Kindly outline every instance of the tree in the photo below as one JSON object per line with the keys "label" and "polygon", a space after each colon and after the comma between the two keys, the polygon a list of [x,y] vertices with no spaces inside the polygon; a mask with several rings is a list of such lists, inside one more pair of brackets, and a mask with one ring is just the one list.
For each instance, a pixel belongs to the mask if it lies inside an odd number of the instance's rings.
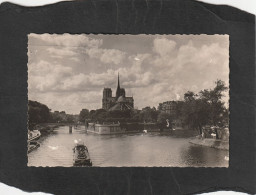
{"label": "tree", "polygon": [[98,120],[98,122],[102,122],[105,121],[108,116],[108,114],[106,110],[104,109],[97,109],[97,110],[90,112],[90,115],[91,119],[92,119],[97,122]]}
{"label": "tree", "polygon": [[139,117],[141,121],[150,122],[156,122],[157,120],[158,113],[155,107],[151,108],[149,106],[144,108],[143,108],[141,112],[140,113],[140,117]]}
{"label": "tree", "polygon": [[129,110],[112,110],[114,111],[109,111],[108,113],[109,117],[114,118],[121,118],[130,119],[132,114],[130,113],[133,111]]}
{"label": "tree", "polygon": [[189,91],[188,92],[184,94],[184,104],[182,107],[182,114],[183,122],[193,129],[195,129],[199,130],[200,135],[202,132],[202,127],[207,124],[210,125],[216,125],[221,123],[227,115],[226,113],[227,113],[223,102],[221,101],[223,96],[223,92],[228,89],[227,88],[224,82],[218,79],[215,83],[216,85],[214,89],[209,89],[211,90],[206,89],[199,92],[199,96],[193,92]]}
{"label": "tree", "polygon": [[28,103],[28,123],[29,129],[33,129],[36,124],[41,123],[49,122],[50,118],[50,110],[47,106],[36,101],[33,101],[29,100]]}
{"label": "tree", "polygon": [[173,128],[171,126],[172,120],[171,115],[167,113],[163,112],[160,112],[158,115],[157,120],[158,126],[159,124],[160,129],[166,128],[167,126],[167,119],[168,121],[170,126],[169,127],[169,128]]}
{"label": "tree", "polygon": [[66,118],[66,122],[68,123],[72,123],[76,120],[75,119],[74,115],[67,114]]}
{"label": "tree", "polygon": [[86,118],[87,119],[88,119],[90,114],[88,109],[82,109],[80,112],[79,116],[79,120],[80,122],[84,122]]}
{"label": "tree", "polygon": [[90,110],[89,115],[90,119],[92,119],[93,121],[95,114],[96,111],[95,110]]}
{"label": "tree", "polygon": [[217,80],[215,83],[216,85],[214,89],[212,90],[204,90],[199,92],[200,99],[206,103],[210,109],[209,110],[209,119],[211,124],[215,126],[219,124],[223,119],[225,113],[225,109],[224,102],[221,101],[223,96],[223,92],[227,90],[228,88],[226,87],[224,82],[220,80]]}
{"label": "tree", "polygon": [[184,94],[184,99],[186,102],[190,101],[190,102],[194,100],[195,100],[196,96],[197,95],[193,92],[189,91]]}
{"label": "tree", "polygon": [[58,122],[62,121],[62,119],[59,112],[56,111],[49,114],[51,114],[51,122],[57,123]]}

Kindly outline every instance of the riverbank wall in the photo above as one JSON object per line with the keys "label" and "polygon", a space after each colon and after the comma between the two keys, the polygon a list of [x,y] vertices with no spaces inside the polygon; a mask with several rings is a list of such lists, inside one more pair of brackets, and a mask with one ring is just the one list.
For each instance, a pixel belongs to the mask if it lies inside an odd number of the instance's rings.
{"label": "riverbank wall", "polygon": [[227,141],[220,140],[212,138],[201,138],[195,137],[197,138],[194,138],[189,141],[191,144],[198,145],[206,147],[209,147],[222,150],[229,150],[229,142]]}
{"label": "riverbank wall", "polygon": [[156,131],[160,131],[160,130],[157,124],[155,123],[124,123],[122,124],[121,122],[120,126],[122,130],[123,128],[123,130],[128,132],[133,131],[137,131],[142,132],[143,130],[147,130],[149,132]]}
{"label": "riverbank wall", "polygon": [[40,131],[42,135],[47,134],[51,132],[56,128],[61,127],[59,126],[64,126],[63,124],[51,123],[48,123],[44,124],[40,124],[36,125],[36,129]]}
{"label": "riverbank wall", "polygon": [[104,123],[102,124],[88,123],[87,132],[98,134],[110,134],[129,133],[140,133],[144,131],[142,130],[147,130],[147,132],[156,132],[160,131],[157,124],[155,123],[114,123]]}
{"label": "riverbank wall", "polygon": [[198,132],[194,130],[184,129],[175,130],[167,129],[163,129],[162,133],[165,134],[165,133],[178,138],[189,138],[194,137],[199,134],[198,133]]}
{"label": "riverbank wall", "polygon": [[100,134],[110,134],[131,133],[143,133],[145,129],[147,133],[148,132],[160,132],[163,134],[171,135],[176,137],[189,138],[194,137],[199,134],[198,133],[197,131],[189,129],[183,129],[173,130],[170,128],[164,128],[160,129],[159,124],[155,123],[105,123],[101,124],[93,123],[88,123],[88,125],[86,128],[87,132],[91,133]]}

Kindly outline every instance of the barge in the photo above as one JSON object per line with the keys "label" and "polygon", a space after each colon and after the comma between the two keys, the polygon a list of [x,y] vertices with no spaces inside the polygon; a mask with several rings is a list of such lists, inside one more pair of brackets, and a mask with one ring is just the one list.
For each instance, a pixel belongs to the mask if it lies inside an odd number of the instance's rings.
{"label": "barge", "polygon": [[89,154],[87,147],[82,143],[80,142],[78,143],[77,143],[73,149],[73,166],[92,166],[92,164]]}
{"label": "barge", "polygon": [[32,141],[37,140],[40,138],[41,134],[39,130],[34,130],[30,131],[29,129],[28,134],[28,142]]}
{"label": "barge", "polygon": [[29,153],[33,151],[33,150],[38,148],[39,146],[40,148],[40,144],[35,140],[38,140],[40,138],[41,134],[39,130],[34,130],[32,131],[28,130],[28,140],[27,142],[28,150],[27,152]]}
{"label": "barge", "polygon": [[39,146],[40,148],[40,144],[39,143],[35,141],[31,141],[30,143],[29,141],[28,147],[28,151],[27,152],[29,153],[38,148]]}

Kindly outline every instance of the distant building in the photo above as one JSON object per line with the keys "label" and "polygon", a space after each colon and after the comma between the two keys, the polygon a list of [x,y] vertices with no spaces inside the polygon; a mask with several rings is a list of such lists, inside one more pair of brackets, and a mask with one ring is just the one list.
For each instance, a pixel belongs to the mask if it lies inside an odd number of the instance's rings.
{"label": "distant building", "polygon": [[102,108],[106,110],[122,110],[133,109],[134,107],[134,101],[133,97],[126,97],[125,90],[124,88],[120,88],[119,75],[118,73],[118,82],[116,91],[116,95],[114,98],[112,95],[112,89],[110,88],[105,88],[103,89]]}
{"label": "distant building", "polygon": [[167,102],[160,103],[158,107],[158,110],[165,113],[170,114],[170,115],[172,119],[171,124],[174,129],[180,129],[184,128],[184,124],[182,122],[181,115],[180,117],[181,109],[180,111],[181,105],[185,102],[181,101],[165,101]]}
{"label": "distant building", "polygon": [[177,118],[178,116],[177,117],[178,111],[178,104],[180,104],[183,102],[181,101],[165,101],[167,102],[160,103],[158,109],[163,112],[170,114],[173,118]]}

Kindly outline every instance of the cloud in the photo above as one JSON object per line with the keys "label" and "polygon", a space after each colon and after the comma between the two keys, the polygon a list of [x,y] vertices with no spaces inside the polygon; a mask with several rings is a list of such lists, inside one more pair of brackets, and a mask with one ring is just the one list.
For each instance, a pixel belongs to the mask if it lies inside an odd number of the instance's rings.
{"label": "cloud", "polygon": [[[155,82],[155,78],[154,74],[150,72],[146,72],[141,74],[137,74],[135,73],[129,72],[125,79],[123,79],[122,85],[125,87],[130,88],[139,87],[137,88],[149,86],[151,84]],[[130,79],[131,75],[130,77],[131,74],[133,77],[133,79]]]}
{"label": "cloud", "polygon": [[[208,44],[194,44],[195,40],[191,40],[185,44],[183,44],[178,47],[174,41],[168,41],[156,38],[153,42],[154,46],[153,51],[157,53],[157,55],[152,54],[147,56],[146,61],[147,66],[143,65],[143,63],[138,63],[138,70],[150,71],[153,75],[155,82],[150,83],[149,85],[135,92],[139,94],[134,96],[137,100],[134,102],[141,107],[149,105],[156,105],[161,102],[165,101],[182,99],[185,92],[191,90],[197,93],[201,90],[214,87],[214,81],[221,79],[228,85],[229,71],[229,59],[228,44],[223,48],[219,42]],[[161,45],[165,48],[169,48],[170,53],[161,50]],[[130,85],[139,86],[134,82],[130,82]],[[138,83],[141,79],[137,79]],[[144,69],[140,68],[143,66]],[[133,65],[135,66],[136,62]],[[144,98],[149,97],[151,98]]]}
{"label": "cloud", "polygon": [[77,54],[69,48],[58,48],[50,47],[46,49],[49,53],[50,54],[56,55],[59,56],[63,56],[61,57],[66,56],[73,56]]}
{"label": "cloud", "polygon": [[34,93],[36,92],[31,92],[29,95],[29,99],[38,101],[40,98],[40,102],[47,105],[53,111],[66,111],[66,113],[70,113],[77,114],[83,109],[81,108],[93,109],[100,108],[101,104],[100,105],[101,100],[101,96],[102,92],[98,91],[81,91],[83,92],[78,92],[74,93],[66,92],[59,93],[53,92],[49,92],[45,93],[41,92]]}
{"label": "cloud", "polygon": [[150,65],[150,61],[152,57],[152,55],[147,53],[143,53],[143,54],[132,55],[128,57],[128,59],[131,65],[130,64],[131,68],[131,72],[138,73],[140,73],[148,71],[147,66],[149,63]]}
{"label": "cloud", "polygon": [[104,85],[108,86],[108,85],[112,84],[113,80],[117,81],[116,80],[117,71],[109,70],[105,72],[97,74],[98,73],[91,73],[87,74],[83,73],[77,73],[76,75],[71,67],[62,66],[58,64],[50,63],[45,61],[41,61],[38,63],[33,63],[29,65],[28,69],[28,73],[29,81],[28,83],[29,91],[45,92],[49,91],[56,92],[72,91],[73,92],[77,91],[90,90],[96,90],[100,91]]}
{"label": "cloud", "polygon": [[55,90],[62,81],[66,78],[72,74],[72,68],[70,67],[64,67],[58,64],[52,64],[42,60],[38,63],[33,63],[28,66],[28,74],[29,80],[28,85],[28,89],[34,91],[51,91]]}
{"label": "cloud", "polygon": [[99,59],[102,63],[119,65],[121,63],[122,63],[125,58],[125,53],[121,51],[113,49],[107,49],[93,48],[89,48],[91,49],[86,49],[86,54],[91,58]]}
{"label": "cloud", "polygon": [[155,40],[154,38],[153,46],[153,50],[161,56],[170,55],[173,51],[175,49],[176,43],[175,41],[165,38],[156,38]]}
{"label": "cloud", "polygon": [[[108,39],[108,35],[95,36],[92,38],[88,35],[50,35],[46,34],[42,35],[30,34],[29,39],[28,58],[29,56],[28,69],[28,80],[29,98],[33,99],[46,104],[51,108],[57,110],[66,110],[66,112],[78,113],[82,108],[95,109],[101,107],[102,91],[104,87],[111,87],[114,95],[116,88],[118,71],[120,75],[121,87],[125,87],[127,96],[134,95],[135,105],[140,108],[147,106],[157,106],[160,102],[172,100],[178,100],[182,99],[185,92],[191,90],[197,93],[203,89],[214,88],[214,81],[220,79],[224,81],[228,84],[229,78],[229,63],[228,36],[220,35],[204,35],[203,38],[199,35],[181,35],[145,36],[150,43],[147,45],[148,49],[143,49],[142,53],[137,53],[127,49],[125,43],[129,43],[131,37],[121,36],[115,41],[116,37],[112,36],[113,44],[104,45],[104,41]],[[144,47],[145,40],[143,40],[143,36],[132,36],[133,42],[137,44],[132,46],[133,48],[137,47],[136,51],[140,51],[140,47]],[[122,39],[122,47],[113,47],[119,44],[118,39]]]}
{"label": "cloud", "polygon": [[217,43],[212,44],[208,45],[203,45],[197,48],[193,43],[193,41],[189,41],[187,45],[182,45],[176,52],[175,57],[167,54],[154,58],[153,65],[159,74],[159,77],[163,79],[165,78],[172,81],[180,83],[184,83],[185,86],[190,86],[193,84],[201,86],[202,81],[205,82],[205,81],[219,78],[227,81],[229,72],[228,65],[228,48],[223,48]]}
{"label": "cloud", "polygon": [[111,70],[108,70],[107,72],[99,74],[94,73],[86,74],[81,73],[72,75],[73,76],[68,77],[63,80],[62,85],[59,86],[58,90],[66,90],[64,91],[71,90],[87,90],[85,89],[95,90],[95,89],[99,91],[106,85],[107,86],[112,83],[115,76]]}

